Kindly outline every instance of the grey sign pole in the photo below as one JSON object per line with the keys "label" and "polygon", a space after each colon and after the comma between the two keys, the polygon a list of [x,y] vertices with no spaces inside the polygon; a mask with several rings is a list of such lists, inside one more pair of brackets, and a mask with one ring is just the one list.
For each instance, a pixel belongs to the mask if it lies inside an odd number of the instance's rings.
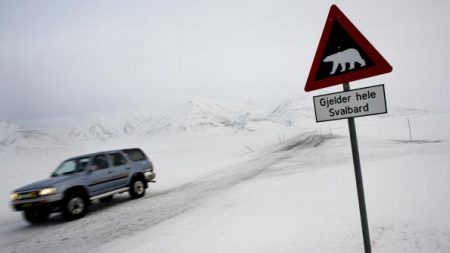
{"label": "grey sign pole", "polygon": [[[355,122],[353,117],[348,118],[349,131],[350,135],[351,144],[353,159],[357,188],[359,205],[363,236],[364,243],[365,253],[371,253],[370,237],[369,232],[367,215],[365,201],[362,176],[361,169],[359,154],[357,138],[356,131]],[[343,85],[344,91],[349,91],[350,87],[349,83],[344,83]]]}

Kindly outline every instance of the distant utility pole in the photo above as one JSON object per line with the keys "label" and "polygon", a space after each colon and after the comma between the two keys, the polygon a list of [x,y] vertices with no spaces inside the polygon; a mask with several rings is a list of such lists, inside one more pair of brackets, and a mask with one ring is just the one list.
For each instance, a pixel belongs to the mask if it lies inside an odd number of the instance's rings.
{"label": "distant utility pole", "polygon": [[412,134],[410,124],[410,120],[411,119],[407,118],[408,126],[409,127],[410,141],[412,141]]}
{"label": "distant utility pole", "polygon": [[248,146],[246,145],[243,146],[252,152],[254,152],[254,150]]}

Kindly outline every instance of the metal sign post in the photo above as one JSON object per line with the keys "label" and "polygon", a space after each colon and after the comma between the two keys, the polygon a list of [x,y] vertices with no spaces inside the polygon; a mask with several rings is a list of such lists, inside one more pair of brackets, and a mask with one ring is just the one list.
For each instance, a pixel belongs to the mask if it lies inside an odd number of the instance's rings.
{"label": "metal sign post", "polygon": [[[356,183],[357,188],[361,222],[362,226],[363,237],[364,243],[365,253],[371,253],[370,237],[369,232],[368,222],[363,185],[363,181],[362,177],[360,161],[356,131],[355,122],[353,117],[349,117],[348,120],[349,131],[351,143],[352,153],[355,173]],[[348,82],[343,84],[344,91],[350,91],[350,86]]]}

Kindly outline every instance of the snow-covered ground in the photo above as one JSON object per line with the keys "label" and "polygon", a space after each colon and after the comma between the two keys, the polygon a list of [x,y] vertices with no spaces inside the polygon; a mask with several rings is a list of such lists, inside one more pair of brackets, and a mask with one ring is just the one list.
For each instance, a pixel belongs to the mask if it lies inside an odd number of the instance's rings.
{"label": "snow-covered ground", "polygon": [[[162,117],[151,117],[145,114],[122,115],[113,119],[109,117],[76,128],[52,129],[34,129],[3,121],[0,125],[0,165],[2,176],[0,183],[0,252],[287,252],[363,252],[363,246],[356,190],[347,124],[345,120],[318,124],[314,120],[312,111],[305,110],[310,101],[290,99],[266,113],[255,112],[253,108],[208,100],[192,101],[180,113]],[[450,130],[450,114],[440,114],[394,107],[387,115],[356,119],[373,252],[450,252]],[[45,224],[31,226],[7,205],[10,191],[22,185],[48,176],[60,161],[68,157],[94,151],[138,146],[142,148],[154,162],[157,174],[157,183],[151,185],[145,198],[130,201],[126,194],[117,196],[112,203],[94,205],[85,218],[71,222],[64,222],[58,214]],[[406,117],[410,118],[413,140],[409,141],[408,123]]]}

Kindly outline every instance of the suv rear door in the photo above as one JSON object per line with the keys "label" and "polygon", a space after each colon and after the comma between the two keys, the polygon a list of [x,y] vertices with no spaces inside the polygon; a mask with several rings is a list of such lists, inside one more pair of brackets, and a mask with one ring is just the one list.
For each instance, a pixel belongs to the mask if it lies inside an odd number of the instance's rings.
{"label": "suv rear door", "polygon": [[89,181],[88,185],[91,195],[96,195],[107,192],[113,189],[114,185],[114,180],[111,168],[110,167],[107,156],[106,154],[97,154],[92,157],[91,164],[92,172],[88,176],[88,181]]}
{"label": "suv rear door", "polygon": [[111,173],[113,177],[113,185],[116,189],[124,187],[128,185],[128,179],[130,171],[130,166],[129,162],[121,152],[111,152],[108,154],[111,167],[112,173]]}

